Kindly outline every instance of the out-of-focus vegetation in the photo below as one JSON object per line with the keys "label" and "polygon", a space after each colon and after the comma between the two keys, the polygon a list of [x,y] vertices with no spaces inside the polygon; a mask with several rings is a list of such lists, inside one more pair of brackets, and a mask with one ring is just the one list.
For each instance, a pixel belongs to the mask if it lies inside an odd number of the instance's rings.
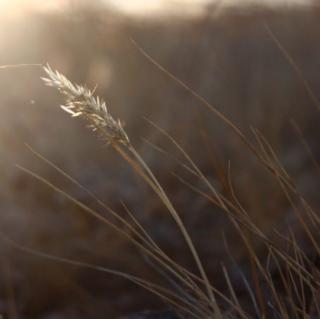
{"label": "out-of-focus vegetation", "polygon": [[[297,123],[315,158],[319,158],[318,141],[319,113],[303,82],[307,80],[316,97],[320,86],[318,36],[320,11],[316,8],[280,9],[276,11],[253,8],[234,9],[217,16],[214,11],[195,18],[155,19],[129,18],[104,8],[75,9],[60,13],[31,13],[27,16],[8,19],[5,29],[0,30],[0,64],[33,63],[48,63],[78,83],[85,83],[92,88],[97,84],[96,93],[107,101],[109,109],[126,123],[126,128],[135,144],[160,180],[186,224],[213,283],[224,291],[228,289],[221,273],[221,261],[226,264],[240,300],[246,301],[248,293],[244,288],[238,270],[230,260],[232,254],[250,282],[251,274],[246,250],[227,217],[204,198],[196,194],[176,178],[176,173],[203,190],[203,185],[179,166],[176,160],[180,155],[160,133],[142,118],[147,117],[166,130],[184,147],[209,179],[223,194],[227,194],[228,163],[230,163],[233,184],[240,201],[257,225],[278,242],[274,230],[285,233],[289,226],[304,244],[305,253],[312,255],[313,251],[278,184],[244,147],[236,136],[218,119],[147,60],[132,43],[132,38],[153,57],[229,117],[243,130],[250,140],[255,140],[249,126],[257,127],[274,148],[303,195],[313,207],[319,208],[317,171],[292,124],[292,119]],[[96,207],[85,193],[59,176],[25,147],[26,142],[73,176],[117,211],[124,214],[123,200],[154,238],[178,262],[195,271],[193,262],[175,226],[158,200],[146,186],[111,149],[106,148],[78,122],[66,116],[57,106],[61,102],[55,91],[43,86],[40,78],[43,74],[41,68],[0,69],[0,109],[1,231],[23,244],[45,252],[119,269],[151,279],[159,280],[159,274],[141,254],[121,237],[14,167],[15,163],[31,168],[91,206]],[[146,309],[162,309],[164,305],[153,295],[121,279],[21,253],[2,243],[0,312],[11,318],[115,318]],[[266,24],[297,65],[299,72],[293,67],[267,31]],[[167,154],[151,147],[150,142],[166,150]],[[262,259],[265,253],[257,243],[256,248]]]}

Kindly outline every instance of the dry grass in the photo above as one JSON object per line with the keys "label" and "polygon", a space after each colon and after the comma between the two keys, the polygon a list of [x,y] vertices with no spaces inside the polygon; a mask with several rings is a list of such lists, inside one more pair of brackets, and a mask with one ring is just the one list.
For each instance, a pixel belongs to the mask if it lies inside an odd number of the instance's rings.
{"label": "dry grass", "polygon": [[[201,278],[174,261],[157,245],[137,219],[127,210],[133,225],[104,204],[93,194],[88,191],[89,195],[129,230],[125,231],[117,226],[101,215],[34,172],[20,167],[24,171],[67,198],[77,206],[113,228],[133,243],[163,271],[169,275],[169,282],[174,283],[177,291],[161,286],[138,277],[113,270],[39,252],[18,245],[19,248],[40,256],[62,262],[103,271],[126,278],[154,293],[173,306],[179,316],[191,318],[251,318],[253,312],[244,308],[238,298],[226,268],[222,266],[223,273],[226,281],[230,296],[223,294],[211,285],[195,247],[180,217],[166,193],[149,167],[132,145],[120,121],[114,119],[107,109],[105,102],[98,97],[94,97],[92,91],[79,85],[73,84],[63,75],[48,66],[44,68],[48,78],[43,78],[46,84],[59,90],[66,99],[62,109],[74,117],[81,117],[89,123],[89,127],[98,132],[103,141],[115,149],[154,191],[174,219],[188,246],[197,265]],[[204,197],[225,212],[246,246],[251,264],[255,288],[247,287],[252,300],[252,308],[259,318],[275,317],[284,318],[307,318],[314,312],[320,315],[317,294],[319,288],[318,269],[300,247],[293,233],[288,237],[278,235],[288,243],[285,249],[274,242],[254,223],[238,199],[232,185],[231,173],[229,168],[227,186],[229,190],[229,197],[220,194],[183,149],[170,135],[156,125],[150,123],[173,144],[182,155],[186,162],[183,166],[207,187],[208,193],[187,184],[195,192]],[[316,251],[320,253],[317,242],[309,225],[309,221],[318,227],[320,219],[304,198],[283,166],[269,143],[259,131],[252,128],[257,144],[253,145],[235,124],[208,102],[144,52],[142,53],[153,63],[225,122],[244,143],[244,145],[273,176],[291,205],[302,227],[309,238]],[[256,253],[252,244],[253,237],[259,240],[266,246],[267,263],[263,263]],[[58,172],[81,188],[86,188],[60,168],[32,149],[33,153],[46,162]],[[280,278],[276,281],[270,272],[271,265],[278,270]],[[284,293],[280,294],[277,288],[279,284],[283,285]],[[216,296],[226,304],[222,308]]]}
{"label": "dry grass", "polygon": [[[181,317],[192,318],[311,318],[319,316],[318,291],[319,285],[317,260],[320,252],[318,231],[319,221],[316,205],[309,201],[309,194],[297,184],[294,176],[283,163],[283,151],[276,137],[283,123],[280,117],[287,118],[285,112],[277,118],[270,116],[271,126],[268,118],[263,118],[264,129],[249,128],[235,112],[234,121],[232,110],[222,110],[215,106],[233,104],[229,86],[225,90],[229,99],[210,98],[211,82],[205,79],[197,82],[210,88],[197,87],[193,90],[195,76],[185,75],[188,85],[139,47],[141,53],[165,75],[175,82],[183,91],[182,102],[191,102],[193,98],[214,116],[208,116],[203,120],[201,111],[192,115],[192,126],[182,127],[184,109],[175,111],[176,103],[171,108],[165,123],[158,125],[149,120],[151,134],[142,134],[148,146],[141,152],[141,146],[135,147],[138,133],[132,129],[137,116],[132,115],[127,127],[109,113],[117,96],[128,104],[120,84],[117,90],[112,89],[113,102],[107,110],[105,103],[94,94],[100,89],[90,90],[83,86],[74,84],[61,74],[46,67],[47,77],[46,83],[58,89],[64,97],[63,109],[74,117],[83,118],[93,130],[97,131],[103,145],[109,145],[109,149],[101,151],[107,154],[116,154],[109,163],[111,169],[126,169],[118,165],[118,156],[122,157],[135,174],[140,176],[148,187],[144,197],[139,197],[132,213],[130,202],[113,209],[104,203],[75,172],[66,167],[56,154],[43,155],[29,147],[32,153],[53,171],[49,174],[47,169],[39,173],[20,167],[24,171],[50,188],[47,192],[41,187],[40,199],[52,204],[56,219],[62,219],[66,215],[70,216],[68,203],[60,206],[62,214],[56,214],[55,200],[50,198],[52,189],[71,203],[114,231],[137,248],[152,269],[163,278],[158,281],[150,278],[131,261],[136,251],[130,245],[128,250],[122,250],[123,246],[112,248],[111,240],[92,248],[96,255],[118,257],[135,275],[130,275],[125,271],[114,270],[114,264],[109,268],[101,267],[98,258],[78,260],[77,254],[60,257],[49,253],[50,249],[32,249],[19,245],[5,238],[15,247],[48,259],[88,269],[99,270],[128,279],[154,293],[172,306]],[[298,84],[311,102],[317,105],[316,94],[312,90],[312,84],[301,70],[299,64],[273,32],[276,28],[272,27],[264,34],[284,63],[298,78]],[[173,248],[179,236],[174,240],[169,237],[166,246],[155,235],[162,222],[170,219],[163,212],[164,208],[168,211],[178,228],[191,253],[193,264],[180,257],[181,246]],[[170,97],[163,98],[162,89],[171,86],[166,76],[155,84],[156,90],[150,89],[148,81],[135,82],[134,94],[143,95],[143,107],[147,107],[150,96],[169,105]],[[313,148],[305,137],[306,129],[303,125],[312,117],[303,116],[305,108],[294,126],[297,138],[291,136],[290,141],[299,139],[307,155],[317,171],[319,165]],[[225,242],[216,240],[217,234],[223,226],[218,223],[219,218],[211,212],[222,212],[235,231],[226,233]],[[270,226],[275,216],[281,220],[285,209],[290,211],[299,225]],[[210,23],[205,19],[185,33],[194,32],[190,38],[197,39],[206,29],[211,34]],[[186,68],[160,50],[159,57],[177,74]],[[71,148],[75,146],[74,140],[82,139],[69,121],[67,127]],[[81,154],[73,162],[81,172],[89,170],[82,161],[88,154]],[[232,262],[226,264],[216,253],[218,248],[227,251]],[[84,225],[91,224],[74,209],[71,217]],[[232,254],[241,246],[241,252],[246,251],[246,260],[242,262]],[[247,100],[242,100],[235,93],[234,98],[243,113]],[[126,177],[118,192],[125,192],[132,182]],[[227,35],[231,44],[238,39],[231,30]],[[204,204],[193,209],[189,208],[189,203],[199,201]],[[192,75],[203,73],[202,64],[198,64]],[[195,146],[190,149],[185,141],[180,138],[185,135]],[[56,140],[61,152],[65,151],[54,132],[52,142]],[[215,124],[213,129],[206,130],[206,119]],[[233,31],[238,24],[229,21],[225,24]],[[157,214],[163,216],[159,224],[151,224],[152,220],[158,218]],[[213,240],[215,244],[209,259],[207,253]],[[239,63],[240,57],[229,57],[231,63]],[[78,68],[69,72],[79,79]],[[244,87],[231,84],[242,94]],[[220,122],[227,128],[221,131],[216,126]],[[171,120],[174,124],[174,130],[165,124]],[[215,137],[222,132],[226,132],[220,141]],[[180,200],[178,189],[186,189]],[[151,44],[147,52],[157,52]],[[175,162],[174,166],[165,166],[169,160]],[[215,228],[209,228],[206,223],[217,224]],[[68,188],[65,181],[70,182],[75,188]],[[205,60],[203,66],[210,65],[210,60]],[[270,95],[266,87],[262,94]],[[73,189],[81,189],[81,196],[77,193]],[[243,83],[244,73],[239,73]],[[173,177],[167,177],[173,169]],[[206,51],[216,51],[217,47]],[[157,138],[149,138],[153,133]],[[69,139],[63,136],[64,143]],[[246,172],[250,177],[243,178]],[[42,115],[38,114],[40,124]],[[212,231],[205,232],[206,227]],[[124,49],[126,60],[128,55]],[[177,122],[177,114],[181,116]],[[144,217],[151,212],[150,217]],[[62,244],[68,243],[68,238]],[[157,160],[151,161],[152,156]]]}
{"label": "dry grass", "polygon": [[[49,77],[44,79],[45,83],[58,89],[63,95],[67,97],[66,106],[61,107],[74,117],[82,117],[90,123],[90,127],[98,131],[108,144],[110,144],[121,156],[125,158],[135,171],[139,173],[159,197],[176,222],[194,258],[206,287],[208,296],[206,297],[199,286],[190,277],[185,270],[181,270],[181,266],[176,264],[160,250],[156,247],[155,253],[159,253],[164,262],[169,263],[166,267],[185,285],[190,289],[192,289],[194,294],[200,296],[199,304],[204,303],[209,303],[205,312],[213,311],[212,318],[222,318],[221,313],[214,296],[208,279],[199,257],[190,237],[182,221],[162,187],[150,169],[132,145],[119,120],[116,122],[107,110],[105,102],[101,101],[99,97],[94,98],[91,91],[78,85],[74,85],[62,75],[57,72],[53,72],[49,66],[44,69]],[[152,248],[154,244],[152,240],[149,244]],[[120,147],[124,144],[124,149]]]}

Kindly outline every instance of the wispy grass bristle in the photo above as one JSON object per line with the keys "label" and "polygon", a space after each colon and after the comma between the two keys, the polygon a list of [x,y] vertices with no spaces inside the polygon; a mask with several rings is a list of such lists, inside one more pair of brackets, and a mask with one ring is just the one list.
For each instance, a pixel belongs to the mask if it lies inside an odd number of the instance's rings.
{"label": "wispy grass bristle", "polygon": [[58,89],[65,99],[65,104],[60,107],[73,117],[81,117],[89,122],[89,127],[96,131],[100,132],[108,144],[112,144],[117,143],[127,145],[129,144],[129,139],[123,127],[123,125],[119,119],[115,120],[108,110],[105,102],[98,97],[93,96],[94,92],[82,85],[74,84],[63,75],[57,71],[52,70],[49,65],[43,68],[49,78],[43,77],[42,79],[46,85]]}

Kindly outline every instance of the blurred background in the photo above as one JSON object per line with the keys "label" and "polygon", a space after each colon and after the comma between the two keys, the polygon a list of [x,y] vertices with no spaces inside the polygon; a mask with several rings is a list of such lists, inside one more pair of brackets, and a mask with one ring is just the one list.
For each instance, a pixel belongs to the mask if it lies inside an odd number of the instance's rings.
{"label": "blurred background", "polygon": [[[183,218],[213,283],[223,290],[226,286],[219,275],[221,262],[226,263],[236,287],[239,276],[232,266],[224,242],[226,237],[229,251],[246,273],[248,266],[245,250],[227,217],[204,198],[196,194],[174,176],[178,174],[201,189],[203,185],[179,166],[181,155],[158,131],[143,119],[148,118],[167,131],[185,148],[212,183],[223,193],[225,189],[228,166],[230,162],[233,183],[240,200],[255,222],[268,234],[290,227],[299,231],[289,205],[278,186],[233,133],[216,117],[149,62],[132,43],[132,39],[150,55],[230,118],[253,141],[251,126],[258,128],[274,148],[301,191],[315,208],[320,204],[318,192],[319,180],[311,160],[292,125],[294,119],[315,157],[319,158],[319,113],[315,100],[319,95],[320,45],[318,45],[320,9],[315,2],[304,0],[299,1],[173,0],[142,1],[138,0],[82,0],[0,0],[0,65],[27,64],[49,64],[73,81],[96,89],[96,94],[105,99],[112,114],[126,123],[126,129],[132,141],[158,177]],[[40,67],[31,66],[20,68],[0,68],[0,173],[0,231],[18,243],[48,253],[112,268],[161,282],[161,277],[144,256],[122,237],[16,167],[15,163],[33,170],[103,214],[83,190],[67,181],[26,148],[25,142],[63,169],[122,215],[124,202],[157,242],[178,262],[195,271],[194,264],[175,225],[160,202],[144,183],[112,149],[107,147],[80,121],[71,118],[58,107],[63,102],[55,90],[45,86],[40,78],[44,73]],[[67,318],[123,318],[144,310],[161,310],[167,307],[156,297],[123,279],[23,253],[2,241],[0,267],[0,313],[6,318],[58,319]],[[275,41],[275,37],[293,60],[295,68]],[[313,99],[306,89],[305,80],[315,94]],[[151,146],[151,142],[167,152],[160,152]]]}

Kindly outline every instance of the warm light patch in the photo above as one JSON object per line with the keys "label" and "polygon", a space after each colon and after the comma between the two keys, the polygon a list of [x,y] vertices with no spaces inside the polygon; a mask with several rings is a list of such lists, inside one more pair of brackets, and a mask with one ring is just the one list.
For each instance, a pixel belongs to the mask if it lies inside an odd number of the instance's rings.
{"label": "warm light patch", "polygon": [[2,13],[5,15],[14,13],[20,13],[24,11],[29,9],[36,10],[58,10],[63,9],[68,2],[69,1],[59,0],[0,0],[0,13]]}
{"label": "warm light patch", "polygon": [[254,4],[265,4],[273,6],[276,5],[286,5],[290,6],[295,5],[306,5],[310,4],[314,2],[314,0],[147,0],[103,0],[107,3],[110,4],[114,7],[124,12],[132,14],[147,14],[165,12],[179,12],[183,13],[187,12],[191,13],[197,11],[197,9],[203,8],[204,5],[212,3],[224,7],[232,6],[245,5],[249,3]]}
{"label": "warm light patch", "polygon": [[212,2],[212,0],[151,0],[147,1],[143,0],[105,0],[106,2],[119,9],[125,12],[130,13],[155,13],[160,11],[164,11],[168,9],[181,7],[180,8],[188,10],[188,6],[193,8],[197,6]]}
{"label": "warm light patch", "polygon": [[[131,14],[148,14],[160,12],[169,12],[170,10],[182,12],[192,12],[205,4],[216,3],[223,6],[236,5],[242,5],[249,2],[254,3],[264,3],[273,5],[280,4],[294,5],[297,4],[309,4],[315,1],[312,0],[101,0],[104,2],[124,12]],[[6,16],[14,14],[18,14],[27,11],[28,9],[44,11],[63,10],[67,7],[71,7],[79,3],[85,4],[90,2],[86,0],[8,0],[0,0],[0,15]]]}

